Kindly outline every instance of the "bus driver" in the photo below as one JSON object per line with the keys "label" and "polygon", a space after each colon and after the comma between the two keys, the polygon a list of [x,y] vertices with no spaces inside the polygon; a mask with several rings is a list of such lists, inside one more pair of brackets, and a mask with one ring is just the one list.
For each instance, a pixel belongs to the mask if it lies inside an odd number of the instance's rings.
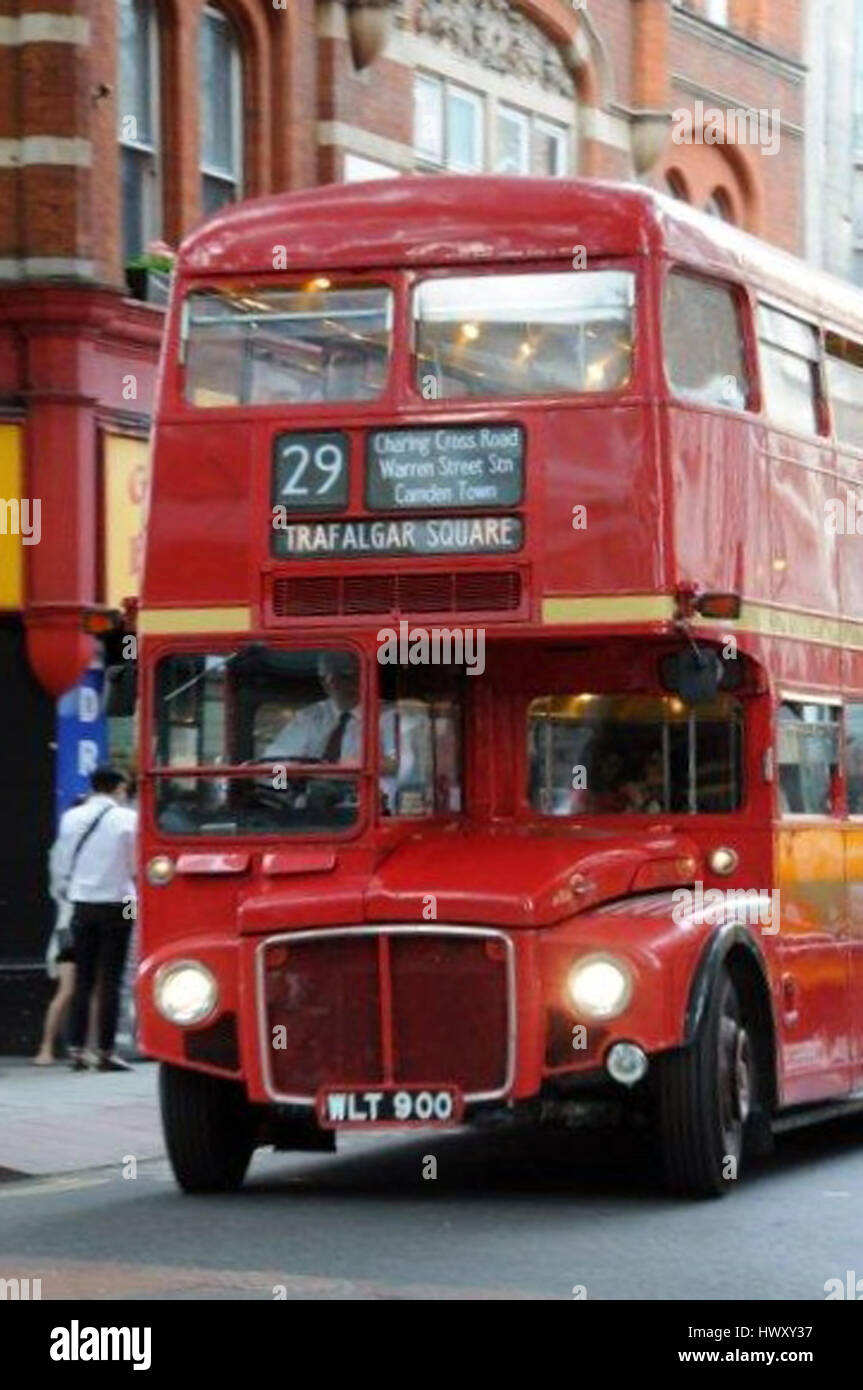
{"label": "bus driver", "polygon": [[347,652],[323,652],[318,661],[317,673],[326,698],[300,708],[264,750],[262,758],[310,762],[341,763],[360,763],[362,741],[362,713],[360,703],[360,681],[358,663]]}

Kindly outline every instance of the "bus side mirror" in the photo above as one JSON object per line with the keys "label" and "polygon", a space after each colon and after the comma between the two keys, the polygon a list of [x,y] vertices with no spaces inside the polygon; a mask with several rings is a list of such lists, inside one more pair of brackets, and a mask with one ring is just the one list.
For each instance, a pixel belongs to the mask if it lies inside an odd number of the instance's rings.
{"label": "bus side mirror", "polygon": [[119,665],[113,665],[106,668],[104,681],[103,710],[107,717],[130,717],[134,715],[137,701],[137,662],[126,661]]}
{"label": "bus side mirror", "polygon": [[661,678],[665,688],[676,694],[688,705],[708,704],[716,700],[721,687],[723,675],[723,662],[711,648],[689,647],[665,657],[662,663]]}

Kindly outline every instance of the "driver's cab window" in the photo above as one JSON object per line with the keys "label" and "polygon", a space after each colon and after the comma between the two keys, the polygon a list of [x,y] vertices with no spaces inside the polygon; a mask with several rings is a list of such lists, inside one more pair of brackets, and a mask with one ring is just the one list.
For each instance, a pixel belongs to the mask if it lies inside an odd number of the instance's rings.
{"label": "driver's cab window", "polygon": [[382,817],[443,817],[460,813],[463,805],[461,729],[464,681],[453,669],[381,666],[379,737],[380,741],[379,804]]}
{"label": "driver's cab window", "polygon": [[163,830],[179,834],[326,833],[349,829],[358,818],[363,732],[360,661],[347,649],[284,650],[254,643],[227,653],[192,653],[163,657],[156,670],[154,763],[158,823]]}

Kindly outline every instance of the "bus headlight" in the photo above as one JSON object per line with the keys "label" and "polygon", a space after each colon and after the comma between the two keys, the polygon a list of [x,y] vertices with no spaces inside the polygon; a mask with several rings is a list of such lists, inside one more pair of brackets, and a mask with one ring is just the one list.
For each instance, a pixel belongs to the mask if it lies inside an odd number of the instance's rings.
{"label": "bus headlight", "polygon": [[191,960],[181,960],[164,965],[157,971],[153,986],[153,995],[156,1008],[165,1019],[180,1026],[190,1026],[203,1021],[214,1009],[218,1001],[218,985],[215,977],[209,969],[199,962]]}
{"label": "bus headlight", "polygon": [[632,984],[629,972],[622,964],[610,956],[594,955],[582,959],[571,968],[567,981],[568,994],[578,1014],[589,1019],[598,1021],[614,1018],[623,1012],[629,1002],[632,991]]}

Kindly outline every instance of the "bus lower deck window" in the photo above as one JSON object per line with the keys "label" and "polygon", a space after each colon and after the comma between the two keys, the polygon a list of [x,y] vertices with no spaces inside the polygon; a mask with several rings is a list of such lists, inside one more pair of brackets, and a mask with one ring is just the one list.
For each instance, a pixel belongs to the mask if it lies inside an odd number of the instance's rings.
{"label": "bus lower deck window", "polygon": [[528,712],[529,803],[536,812],[550,817],[612,814],[658,814],[727,812],[738,808],[742,801],[742,720],[739,702],[722,695],[711,706],[687,707],[675,696],[577,695],[534,698]]}

